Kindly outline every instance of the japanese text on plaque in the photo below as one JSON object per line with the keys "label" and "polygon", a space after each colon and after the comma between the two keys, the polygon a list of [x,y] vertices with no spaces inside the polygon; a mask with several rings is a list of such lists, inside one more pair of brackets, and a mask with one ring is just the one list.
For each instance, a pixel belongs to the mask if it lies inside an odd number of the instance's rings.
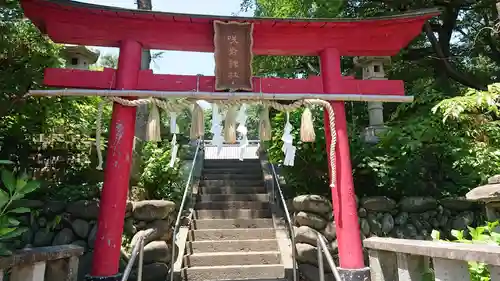
{"label": "japanese text on plaque", "polygon": [[248,23],[231,22],[227,23],[218,21],[214,21],[214,28],[215,34],[214,39],[215,50],[216,78],[216,90],[252,90],[252,85],[251,81],[252,75],[252,25]]}

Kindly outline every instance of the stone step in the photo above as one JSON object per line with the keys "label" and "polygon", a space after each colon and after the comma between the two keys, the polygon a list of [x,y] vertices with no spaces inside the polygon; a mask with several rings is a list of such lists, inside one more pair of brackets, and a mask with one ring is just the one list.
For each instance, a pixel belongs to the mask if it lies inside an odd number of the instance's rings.
{"label": "stone step", "polygon": [[200,253],[195,253],[191,255],[184,255],[184,265],[189,267],[200,266],[224,266],[233,265],[274,264],[280,264],[281,260],[280,253],[277,251],[265,252],[234,252],[230,253],[224,252]]}
{"label": "stone step", "polygon": [[220,266],[209,266],[185,268],[182,270],[184,280],[193,281],[222,280],[240,280],[271,279],[284,278],[284,265],[272,264],[270,265],[242,265]]}
{"label": "stone step", "polygon": [[[278,278],[268,279],[264,279],[260,278],[258,279],[248,279],[230,280],[204,280],[207,281],[243,281],[241,280],[248,281],[289,281],[288,279]],[[329,276],[325,274],[325,278],[327,278]],[[331,279],[327,279],[325,280],[329,280]],[[333,280],[332,278],[331,280]]]}
{"label": "stone step", "polygon": [[197,219],[192,221],[192,227],[195,229],[227,229],[248,228],[272,228],[274,227],[272,219],[242,219],[238,218],[236,219]]}
{"label": "stone step", "polygon": [[262,173],[207,173],[203,172],[202,179],[205,180],[223,180],[236,181],[243,180],[262,181],[263,177]]}
{"label": "stone step", "polygon": [[241,180],[235,179],[202,179],[200,182],[200,186],[205,187],[215,187],[236,186],[251,186],[249,187],[263,186],[263,179],[239,179]]}
{"label": "stone step", "polygon": [[262,170],[261,166],[251,166],[249,167],[240,167],[242,168],[236,167],[229,167],[225,168],[211,167],[204,167],[203,170],[203,174],[224,174],[228,173],[233,174],[252,174],[256,173],[258,174],[262,174]]}
{"label": "stone step", "polygon": [[261,183],[261,186],[236,185],[214,186],[199,186],[199,194],[251,194],[266,193],[267,191],[266,187]]}
{"label": "stone step", "polygon": [[239,209],[265,209],[270,207],[270,202],[246,201],[228,201],[224,202],[199,202],[195,204],[195,210],[218,210]]}
{"label": "stone step", "polygon": [[210,219],[250,219],[267,218],[271,218],[271,209],[234,209],[230,210],[194,210],[195,219],[203,219],[201,220]]}
{"label": "stone step", "polygon": [[197,201],[200,202],[217,202],[238,201],[252,201],[265,202],[269,202],[270,197],[269,194],[265,193],[261,193],[259,194],[202,194],[198,195]]}
{"label": "stone step", "polygon": [[188,235],[188,241],[208,241],[241,240],[264,239],[276,239],[275,228],[258,228],[256,229],[215,229],[195,230],[191,230]]}
{"label": "stone step", "polygon": [[246,159],[243,161],[238,160],[240,159],[205,159],[203,163],[203,167],[209,168],[230,167],[261,167],[260,160],[258,159]]}
{"label": "stone step", "polygon": [[221,252],[249,252],[258,251],[279,251],[278,244],[276,239],[255,239],[251,240],[237,240],[215,241],[200,241],[188,242],[186,246],[186,250],[188,254],[199,253],[203,253],[210,252],[208,253]]}

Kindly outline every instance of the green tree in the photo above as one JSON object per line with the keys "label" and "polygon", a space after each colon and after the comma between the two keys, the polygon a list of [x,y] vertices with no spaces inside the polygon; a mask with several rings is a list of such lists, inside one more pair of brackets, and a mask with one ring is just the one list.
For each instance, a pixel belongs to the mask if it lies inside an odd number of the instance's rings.
{"label": "green tree", "polygon": [[[350,17],[354,18],[395,14],[410,10],[425,8],[441,8],[443,12],[441,16],[430,21],[424,28],[424,32],[397,56],[393,57],[393,63],[388,74],[388,79],[400,79],[406,82],[407,94],[415,96],[415,102],[410,104],[385,104],[384,114],[389,128],[377,145],[365,144],[362,138],[364,127],[368,125],[367,112],[365,103],[346,103],[355,184],[358,195],[391,195],[395,197],[407,195],[433,195],[438,196],[461,195],[491,175],[500,172],[497,159],[500,148],[497,143],[499,129],[496,112],[482,103],[478,105],[474,102],[478,95],[469,93],[470,88],[485,90],[486,86],[497,81],[500,61],[496,55],[499,49],[497,35],[490,30],[498,16],[494,0],[466,1],[459,0],[445,1],[376,1],[352,0],[344,1],[339,9],[339,2],[316,0],[301,0],[293,1],[265,0],[247,1],[243,0],[241,9],[246,9],[253,5],[256,16],[317,18]],[[315,110],[317,141],[312,144],[303,144],[297,141],[296,166],[282,168],[288,181],[298,193],[305,192],[328,193],[326,157],[322,128],[321,111]],[[256,74],[268,76],[297,77],[317,73],[319,66],[317,57],[257,57],[254,62]],[[284,116],[273,113],[273,139],[269,145],[271,158],[278,162],[282,159],[281,138]],[[351,58],[342,58],[343,72],[360,76],[359,70],[353,67]],[[300,113],[295,113],[290,116],[295,129],[299,127]],[[452,119],[442,120],[446,116],[456,117]],[[491,95],[491,91],[480,94]]]}

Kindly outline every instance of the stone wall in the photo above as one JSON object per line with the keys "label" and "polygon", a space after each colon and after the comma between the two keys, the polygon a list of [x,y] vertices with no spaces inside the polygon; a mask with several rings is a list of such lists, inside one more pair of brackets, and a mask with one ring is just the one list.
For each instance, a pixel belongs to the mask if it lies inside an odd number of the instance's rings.
{"label": "stone wall", "polygon": [[[25,232],[21,239],[14,242],[17,248],[39,247],[55,245],[73,244],[85,247],[85,253],[80,259],[78,280],[83,280],[84,276],[90,272],[97,229],[97,221],[99,210],[99,201],[93,201],[62,202],[58,201],[46,202],[33,200],[22,200],[13,203],[15,207],[31,207],[31,213],[17,217],[22,226],[27,226],[30,230]],[[127,202],[124,230],[125,235],[124,244],[129,244],[123,250],[121,265],[122,271],[128,259],[124,252],[130,254],[130,250],[136,242],[140,234],[146,234],[145,244],[144,261],[145,266],[144,271],[149,273],[143,277],[143,281],[165,280],[171,259],[171,250],[172,228],[175,212],[175,203],[163,200],[154,200],[150,201]]]}
{"label": "stone wall", "polygon": [[[398,202],[386,197],[366,197],[358,201],[358,214],[362,239],[373,236],[412,239],[431,239],[430,235],[433,229],[440,231],[442,238],[450,238],[451,229],[466,230],[468,226],[484,223],[484,212],[482,206],[462,199],[450,198],[439,200],[426,197],[410,197],[404,198]],[[338,265],[335,225],[332,215],[332,206],[329,200],[321,196],[315,195],[303,195],[294,198],[288,205],[290,210],[293,214],[297,258],[301,272],[308,280],[318,280],[316,234],[321,232],[328,241],[328,246]],[[325,260],[325,269],[329,268]]]}

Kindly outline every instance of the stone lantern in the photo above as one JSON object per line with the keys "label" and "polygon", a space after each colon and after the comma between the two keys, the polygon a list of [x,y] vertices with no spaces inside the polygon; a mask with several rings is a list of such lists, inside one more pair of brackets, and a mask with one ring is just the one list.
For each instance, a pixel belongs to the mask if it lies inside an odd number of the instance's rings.
{"label": "stone lantern", "polygon": [[[356,66],[362,68],[363,78],[365,80],[387,80],[385,72],[384,66],[390,64],[391,60],[390,57],[371,57],[361,56],[355,58],[354,62]],[[369,126],[365,128],[364,137],[366,142],[371,143],[377,143],[378,139],[377,134],[384,132],[388,128],[384,125],[383,108],[383,102],[368,102]]]}
{"label": "stone lantern", "polygon": [[84,46],[74,45],[65,45],[62,51],[62,55],[66,61],[66,68],[88,70],[90,65],[95,64],[99,57],[99,51],[93,51],[88,48]]}
{"label": "stone lantern", "polygon": [[477,187],[473,189],[466,194],[466,199],[473,201],[479,201],[485,203],[486,215],[489,222],[493,221],[500,220],[500,175],[496,175],[489,178],[487,184],[482,186]]}

